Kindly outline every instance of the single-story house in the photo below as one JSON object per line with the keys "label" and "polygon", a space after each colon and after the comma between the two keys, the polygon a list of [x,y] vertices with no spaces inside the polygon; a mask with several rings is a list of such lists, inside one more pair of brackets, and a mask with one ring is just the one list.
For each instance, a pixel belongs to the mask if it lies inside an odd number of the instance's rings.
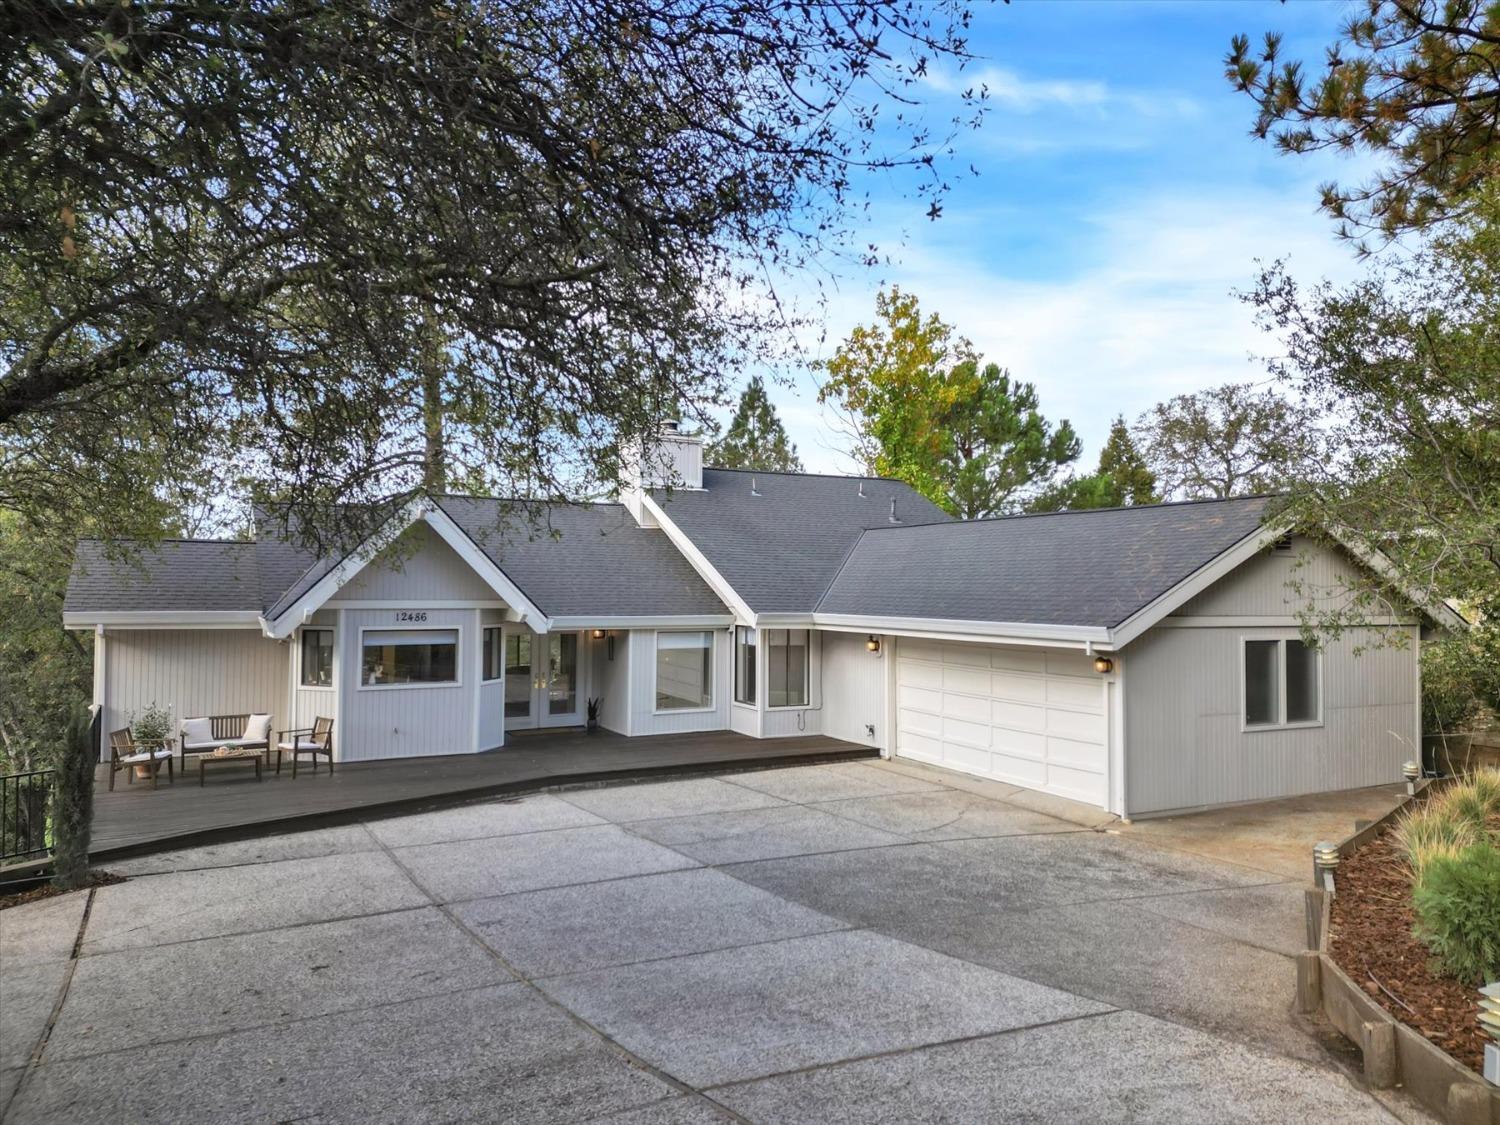
{"label": "single-story house", "polygon": [[[603,727],[627,736],[730,729],[758,739],[813,732],[1136,816],[1391,782],[1420,747],[1418,647],[1425,628],[1455,624],[1444,606],[1373,622],[1314,649],[1302,643],[1290,577],[1329,596],[1365,563],[1266,521],[1274,502],[1264,496],[958,522],[896,480],[703,468],[700,441],[667,425],[657,446],[634,460],[620,503],[552,505],[452,496],[423,497],[397,512],[358,549],[324,557],[267,529],[250,541],[179,540],[125,560],[95,541],[80,542],[65,601],[65,625],[95,632],[95,696],[107,729],[125,726],[132,711],[156,701],[180,716],[272,712],[278,727],[308,726],[316,715],[334,718],[336,761],[500,751],[516,729],[581,725],[592,699]],[[1367,648],[1372,628],[1396,625],[1412,643]]]}

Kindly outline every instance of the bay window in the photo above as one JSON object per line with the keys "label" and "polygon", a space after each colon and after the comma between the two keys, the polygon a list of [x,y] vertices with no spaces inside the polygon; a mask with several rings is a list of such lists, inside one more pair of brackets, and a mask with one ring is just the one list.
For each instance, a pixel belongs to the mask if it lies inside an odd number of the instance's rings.
{"label": "bay window", "polygon": [[806,707],[809,701],[809,629],[769,629],[763,631],[767,655],[767,702],[769,707]]}
{"label": "bay window", "polygon": [[741,626],[736,628],[734,700],[738,703],[754,705],[756,701],[756,684],[757,668],[756,664],[758,652],[756,629],[748,627]]}
{"label": "bay window", "polygon": [[457,630],[366,630],[362,636],[362,662],[361,685],[368,687],[457,684]]}
{"label": "bay window", "polygon": [[301,633],[301,669],[300,682],[303,687],[330,687],[333,683],[334,630],[329,628],[304,628]]}

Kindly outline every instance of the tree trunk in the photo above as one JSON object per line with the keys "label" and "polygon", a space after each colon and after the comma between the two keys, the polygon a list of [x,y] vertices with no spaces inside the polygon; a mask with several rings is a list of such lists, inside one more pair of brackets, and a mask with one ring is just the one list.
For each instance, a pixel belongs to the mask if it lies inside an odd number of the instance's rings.
{"label": "tree trunk", "polygon": [[88,881],[95,764],[89,711],[81,707],[68,725],[63,750],[57,765],[54,804],[54,884],[63,889],[74,889],[84,886]]}
{"label": "tree trunk", "polygon": [[425,344],[422,359],[422,405],[424,436],[423,487],[430,494],[445,492],[447,484],[447,471],[444,435],[444,410],[442,394],[443,377],[446,371],[446,351],[442,334],[430,317],[425,320]]}

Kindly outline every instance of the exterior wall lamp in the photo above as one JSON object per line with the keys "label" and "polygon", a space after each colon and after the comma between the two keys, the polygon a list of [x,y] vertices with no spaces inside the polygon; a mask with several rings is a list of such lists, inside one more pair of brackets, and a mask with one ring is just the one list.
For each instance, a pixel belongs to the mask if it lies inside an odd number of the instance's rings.
{"label": "exterior wall lamp", "polygon": [[597,629],[592,630],[592,637],[596,640],[604,639],[606,635],[605,630],[596,628]]}
{"label": "exterior wall lamp", "polygon": [[867,650],[872,653],[879,653],[881,648],[881,643],[878,637],[871,635],[867,637],[866,646]]}
{"label": "exterior wall lamp", "polygon": [[1114,662],[1110,657],[1099,655],[1094,658],[1093,665],[1095,672],[1102,674],[1107,674],[1113,671],[1114,667]]}

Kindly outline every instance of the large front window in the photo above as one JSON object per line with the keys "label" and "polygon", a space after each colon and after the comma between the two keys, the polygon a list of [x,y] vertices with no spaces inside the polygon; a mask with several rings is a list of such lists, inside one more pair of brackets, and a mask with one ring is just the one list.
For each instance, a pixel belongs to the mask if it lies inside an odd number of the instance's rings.
{"label": "large front window", "polygon": [[362,684],[366,686],[391,686],[425,684],[448,684],[457,682],[457,630],[410,630],[380,631],[372,630],[364,633],[362,640]]}
{"label": "large front window", "polygon": [[713,633],[706,632],[657,632],[656,637],[656,678],[655,697],[657,711],[706,709],[712,707]]}
{"label": "large front window", "polygon": [[753,705],[756,701],[756,685],[757,635],[755,629],[742,626],[736,628],[734,700],[738,703]]}
{"label": "large front window", "polygon": [[771,629],[763,631],[767,655],[767,701],[769,707],[805,707],[808,703],[809,659],[809,630],[781,630]]}
{"label": "large front window", "polygon": [[301,672],[300,681],[303,686],[316,687],[329,687],[333,682],[334,630],[325,628],[304,628],[301,635]]}
{"label": "large front window", "polygon": [[1267,728],[1315,724],[1321,721],[1319,652],[1295,637],[1271,639],[1245,639],[1244,644],[1243,667],[1243,723],[1246,728]]}

